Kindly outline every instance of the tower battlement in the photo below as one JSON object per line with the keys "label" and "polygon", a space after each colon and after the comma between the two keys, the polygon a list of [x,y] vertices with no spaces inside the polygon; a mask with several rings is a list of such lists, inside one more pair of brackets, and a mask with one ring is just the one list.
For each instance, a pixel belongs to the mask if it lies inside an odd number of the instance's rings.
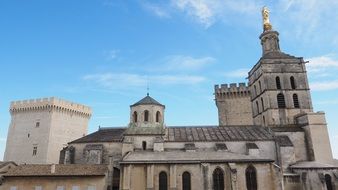
{"label": "tower battlement", "polygon": [[92,111],[90,107],[83,105],[64,100],[58,98],[52,97],[48,98],[45,98],[35,99],[16,101],[11,102],[10,109],[11,113],[27,111],[38,110],[50,109],[54,109],[62,111],[66,111],[76,113],[90,117],[92,113]]}
{"label": "tower battlement", "polygon": [[249,96],[250,94],[249,88],[247,84],[245,83],[229,83],[231,84],[227,84],[215,85],[214,88],[215,92],[215,97],[218,98],[224,97],[243,96]]}

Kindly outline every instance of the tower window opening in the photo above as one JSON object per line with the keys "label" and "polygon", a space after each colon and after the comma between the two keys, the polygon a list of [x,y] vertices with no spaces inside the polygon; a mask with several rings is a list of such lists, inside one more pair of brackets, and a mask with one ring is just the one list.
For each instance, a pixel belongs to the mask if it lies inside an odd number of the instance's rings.
{"label": "tower window opening", "polygon": [[281,89],[281,84],[279,76],[277,76],[275,80],[276,80],[276,87],[277,89]]}
{"label": "tower window opening", "polygon": [[294,108],[300,108],[299,100],[298,99],[298,95],[297,94],[293,94],[293,98]]}
{"label": "tower window opening", "polygon": [[328,190],[333,190],[333,186],[331,176],[328,174],[326,174],[325,177],[325,181],[327,189]]}
{"label": "tower window opening", "polygon": [[145,150],[146,150],[147,146],[147,145],[146,141],[142,141],[142,149]]}
{"label": "tower window opening", "polygon": [[133,114],[133,120],[135,124],[137,121],[137,112],[135,110]]}
{"label": "tower window opening", "polygon": [[156,122],[160,122],[161,120],[161,114],[158,110],[156,113]]}
{"label": "tower window opening", "polygon": [[257,89],[255,85],[254,86],[255,95],[257,96]]}
{"label": "tower window opening", "polygon": [[147,122],[149,121],[149,112],[150,111],[146,110],[144,112],[144,121]]}
{"label": "tower window opening", "polygon": [[33,153],[32,154],[33,156],[37,155],[37,146],[34,146],[33,149]]}
{"label": "tower window opening", "polygon": [[259,80],[259,86],[260,94],[262,91],[261,80],[260,82]]}
{"label": "tower window opening", "polygon": [[266,125],[265,116],[263,116],[263,126],[265,126]]}
{"label": "tower window opening", "polygon": [[259,113],[259,105],[257,100],[256,102],[257,114]]}
{"label": "tower window opening", "polygon": [[284,95],[281,93],[280,92],[277,96],[278,109],[279,108],[286,108],[286,105]]}
{"label": "tower window opening", "polygon": [[293,76],[291,76],[290,79],[291,88],[293,89],[297,89],[296,88],[295,80]]}
{"label": "tower window opening", "polygon": [[264,111],[264,102],[262,97],[261,100],[262,111]]}
{"label": "tower window opening", "polygon": [[35,127],[39,127],[40,126],[40,122],[38,120],[35,125]]}

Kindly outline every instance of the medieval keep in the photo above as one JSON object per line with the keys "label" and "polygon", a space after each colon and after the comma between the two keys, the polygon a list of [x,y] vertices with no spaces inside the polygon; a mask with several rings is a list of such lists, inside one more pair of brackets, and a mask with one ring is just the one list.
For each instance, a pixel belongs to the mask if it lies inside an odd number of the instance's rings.
{"label": "medieval keep", "polygon": [[[338,166],[337,161],[333,160],[324,112],[313,112],[310,91],[306,71],[305,61],[300,57],[296,57],[282,52],[279,45],[279,33],[271,27],[268,9],[263,7],[263,32],[260,37],[262,48],[262,56],[248,73],[248,83],[215,85],[215,102],[218,109],[219,126],[165,126],[165,106],[154,99],[148,94],[138,102],[130,106],[130,122],[126,128],[101,128],[97,131],[88,135],[70,142],[60,153],[60,164],[56,167],[86,166],[106,166],[105,183],[104,189],[141,190],[281,190],[311,189],[316,190],[332,190],[338,187]],[[4,175],[8,182],[8,187],[18,171],[26,169],[22,165]]]}

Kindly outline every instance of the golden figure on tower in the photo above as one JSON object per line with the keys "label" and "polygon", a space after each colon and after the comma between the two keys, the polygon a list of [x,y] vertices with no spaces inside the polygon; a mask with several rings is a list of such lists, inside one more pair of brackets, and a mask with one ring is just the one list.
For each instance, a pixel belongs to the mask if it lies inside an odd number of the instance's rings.
{"label": "golden figure on tower", "polygon": [[264,6],[262,10],[263,24],[264,33],[266,31],[268,31],[272,29],[272,25],[270,24],[269,17],[269,12],[270,12],[266,6]]}

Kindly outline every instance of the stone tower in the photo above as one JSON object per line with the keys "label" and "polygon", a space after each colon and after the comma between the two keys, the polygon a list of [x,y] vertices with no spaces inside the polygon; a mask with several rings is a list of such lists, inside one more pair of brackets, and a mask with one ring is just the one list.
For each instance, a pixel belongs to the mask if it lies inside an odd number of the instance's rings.
{"label": "stone tower", "polygon": [[18,101],[12,102],[10,106],[11,120],[8,132],[6,148],[4,158],[5,161],[13,161],[17,163],[38,164],[58,163],[60,150],[68,143],[87,134],[88,122],[91,116],[91,108],[83,105],[73,103],[63,100],[55,98],[45,98],[42,99]]}
{"label": "stone tower", "polygon": [[228,84],[215,85],[215,93],[214,91],[216,105],[218,109],[219,123],[220,126],[239,125],[253,125],[252,115],[252,111],[250,99],[250,94],[249,87],[244,83],[239,83],[238,87],[236,83],[233,83],[228,86]]}
{"label": "stone tower", "polygon": [[312,105],[309,87],[304,60],[300,57],[295,57],[284,53],[280,50],[278,32],[273,30],[268,18],[268,13],[266,9],[263,9],[263,26],[264,30],[260,37],[262,48],[262,57],[254,67],[249,71],[249,87],[251,94],[251,99],[253,114],[253,120],[255,125],[271,126],[290,125],[295,124],[295,116],[301,113],[305,113],[312,112]]}

